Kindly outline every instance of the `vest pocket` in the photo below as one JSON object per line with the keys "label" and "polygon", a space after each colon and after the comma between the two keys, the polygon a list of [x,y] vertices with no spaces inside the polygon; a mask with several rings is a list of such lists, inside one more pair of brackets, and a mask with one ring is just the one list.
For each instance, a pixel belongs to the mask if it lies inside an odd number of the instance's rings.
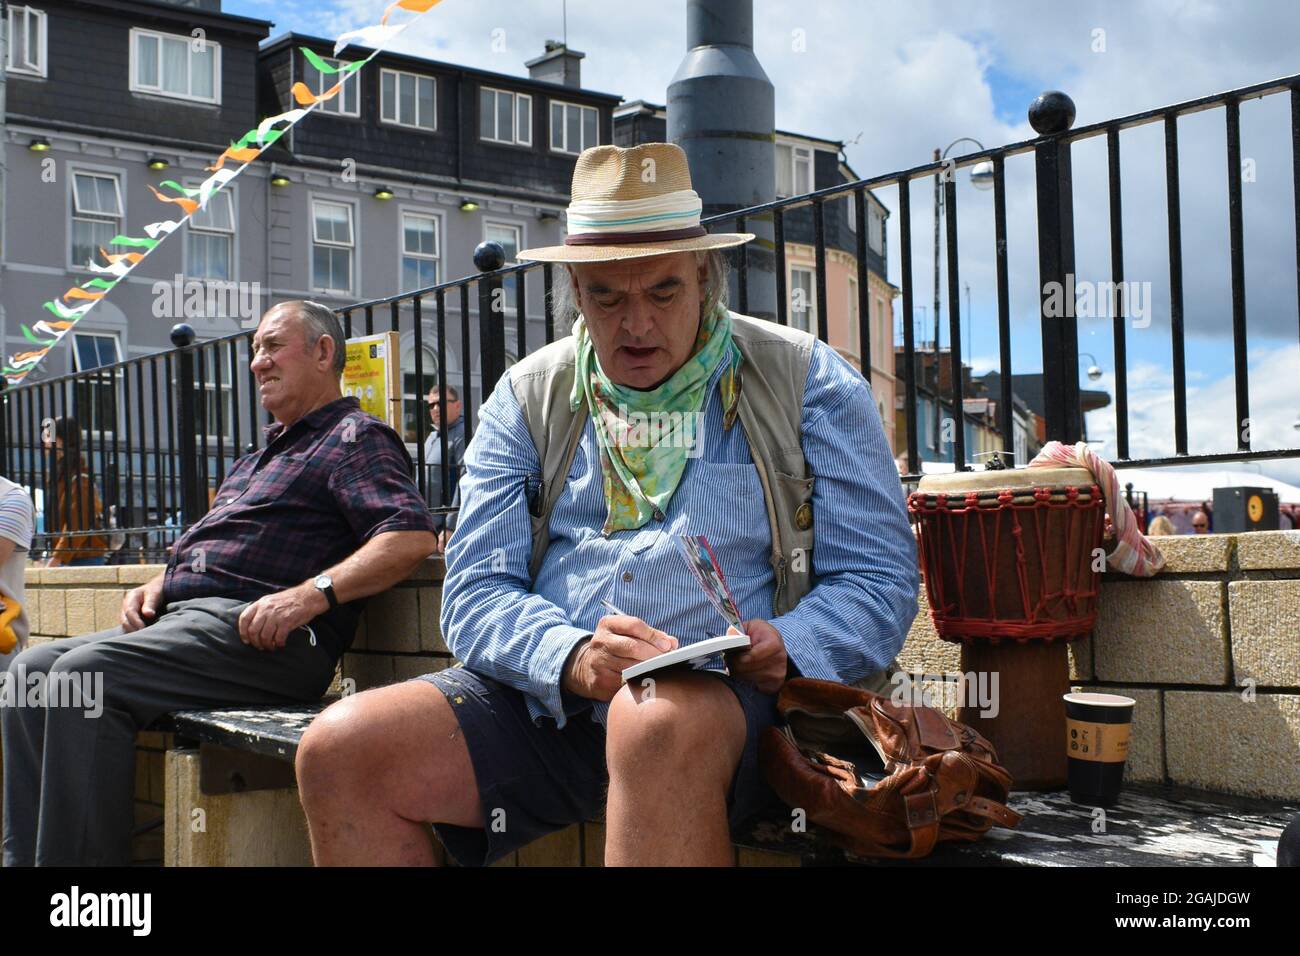
{"label": "vest pocket", "polygon": [[791,576],[805,575],[812,576],[811,555],[814,543],[816,518],[812,500],[816,477],[800,477],[773,468],[775,483],[773,493],[782,531],[782,548],[786,561],[787,573]]}

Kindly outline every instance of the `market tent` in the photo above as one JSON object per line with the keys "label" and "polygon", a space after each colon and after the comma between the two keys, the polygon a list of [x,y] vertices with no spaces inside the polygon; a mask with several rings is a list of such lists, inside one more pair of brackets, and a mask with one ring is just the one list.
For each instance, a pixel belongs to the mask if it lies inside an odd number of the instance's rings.
{"label": "market tent", "polygon": [[1268,488],[1276,492],[1281,504],[1300,504],[1300,487],[1251,470],[1214,470],[1192,471],[1176,468],[1119,468],[1118,473],[1121,488],[1132,482],[1134,494],[1145,492],[1151,504],[1167,501],[1204,502],[1213,501],[1213,488],[1239,486]]}

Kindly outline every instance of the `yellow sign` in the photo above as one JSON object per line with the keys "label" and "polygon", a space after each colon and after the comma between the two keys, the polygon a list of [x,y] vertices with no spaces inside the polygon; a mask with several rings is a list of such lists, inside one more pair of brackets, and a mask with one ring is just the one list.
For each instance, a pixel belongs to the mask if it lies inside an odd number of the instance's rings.
{"label": "yellow sign", "polygon": [[1258,522],[1262,520],[1264,515],[1264,509],[1261,496],[1257,495],[1251,495],[1248,500],[1247,507],[1249,517],[1252,522]]}
{"label": "yellow sign", "polygon": [[343,396],[357,396],[363,410],[385,422],[391,427],[398,430],[401,420],[401,401],[399,357],[399,336],[396,331],[349,339],[346,343],[345,366],[341,381]]}

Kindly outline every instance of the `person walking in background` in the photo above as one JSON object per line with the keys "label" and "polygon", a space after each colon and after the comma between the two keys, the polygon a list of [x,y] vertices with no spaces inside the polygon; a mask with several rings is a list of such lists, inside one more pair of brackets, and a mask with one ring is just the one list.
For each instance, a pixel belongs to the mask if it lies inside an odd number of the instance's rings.
{"label": "person walking in background", "polygon": [[51,463],[48,470],[49,482],[45,499],[45,530],[52,540],[45,566],[105,564],[107,555],[107,539],[101,534],[90,530],[102,526],[102,506],[93,481],[86,472],[86,464],[81,445],[81,432],[76,420],[70,417],[58,417],[43,434],[43,442]]}
{"label": "person walking in background", "polygon": [[[430,507],[435,509],[443,506],[443,476],[441,431],[446,420],[448,476],[446,501],[451,505],[458,505],[458,484],[465,453],[465,423],[462,403],[457,390],[449,384],[446,388],[447,408],[443,414],[440,386],[434,385],[426,398],[433,429],[425,439],[424,456],[426,475],[426,499]],[[447,539],[455,527],[455,514],[434,514],[434,521],[438,531],[439,551],[444,550]]]}
{"label": "person walking in background", "polygon": [[1209,533],[1209,520],[1205,511],[1198,511],[1193,515],[1192,522],[1193,532],[1196,534],[1205,534]]}
{"label": "person walking in background", "polygon": [[34,529],[34,510],[28,493],[20,485],[0,476],[0,673],[6,672],[10,663],[25,646],[29,631],[29,616],[25,608],[24,582],[26,561]]}

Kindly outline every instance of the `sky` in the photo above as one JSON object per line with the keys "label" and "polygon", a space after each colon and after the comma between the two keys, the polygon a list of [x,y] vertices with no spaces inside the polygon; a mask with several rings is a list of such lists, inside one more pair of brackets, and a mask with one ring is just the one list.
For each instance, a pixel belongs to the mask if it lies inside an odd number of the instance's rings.
{"label": "sky", "polygon": [[[1025,111],[1040,90],[1061,89],[1076,102],[1076,127],[1299,73],[1300,4],[1285,0],[1164,0],[1054,3],[996,0],[878,2],[874,0],[755,0],[755,53],[774,85],[777,127],[846,142],[845,157],[860,177],[876,176],[930,161],[934,150],[966,136],[992,147],[1033,138]],[[1178,127],[1190,452],[1235,450],[1237,429],[1248,427],[1255,448],[1300,447],[1300,332],[1289,101],[1281,94],[1242,103],[1243,204],[1250,422],[1237,423],[1234,386],[1224,109],[1213,109],[1181,119]],[[583,51],[583,86],[660,104],[685,50],[685,2],[627,4],[588,0],[477,3],[443,0],[395,43],[394,50],[520,76],[549,37]],[[1145,307],[1127,331],[1131,457],[1173,455],[1174,441],[1163,130],[1157,123],[1121,134],[1125,274]],[[997,366],[998,338],[991,192],[978,191],[961,171],[956,182],[964,355],[980,374]],[[1027,154],[1006,161],[1013,372],[1040,371],[1041,355],[1033,159]],[[1110,278],[1109,217],[1105,139],[1099,136],[1073,146],[1076,273],[1081,283]],[[275,21],[272,37],[291,30],[327,37],[377,21],[386,0],[224,0],[224,11]],[[919,338],[933,338],[932,180],[912,185],[914,289]],[[1080,360],[1081,385],[1115,392],[1112,320],[1105,312],[1078,318],[1080,350],[1095,357],[1101,379],[1085,378],[1091,359]],[[1088,415],[1088,439],[1104,458],[1117,455],[1113,405]],[[1237,465],[1300,484],[1300,459]],[[889,279],[899,284],[899,226],[889,226]],[[877,192],[889,209],[898,209],[896,188]],[[946,273],[942,279],[943,344],[947,345]]]}

